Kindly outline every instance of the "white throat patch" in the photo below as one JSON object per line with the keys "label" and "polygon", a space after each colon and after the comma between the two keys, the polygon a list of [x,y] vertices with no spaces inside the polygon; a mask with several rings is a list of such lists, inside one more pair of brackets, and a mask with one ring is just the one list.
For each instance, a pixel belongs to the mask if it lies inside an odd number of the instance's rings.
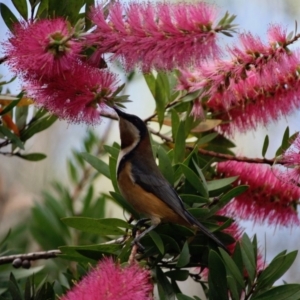
{"label": "white throat patch", "polygon": [[134,138],[133,137],[134,142],[130,145],[120,150],[117,162],[117,171],[121,160],[125,155],[129,153],[136,147],[140,140],[140,133],[138,129],[132,124],[131,123],[126,121],[126,128],[122,129],[128,130],[128,132],[130,132]]}

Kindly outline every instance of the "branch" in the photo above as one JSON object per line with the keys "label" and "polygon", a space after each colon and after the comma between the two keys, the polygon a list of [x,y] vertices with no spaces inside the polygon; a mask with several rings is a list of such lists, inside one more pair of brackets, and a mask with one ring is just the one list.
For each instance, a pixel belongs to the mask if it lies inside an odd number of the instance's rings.
{"label": "branch", "polygon": [[21,263],[23,262],[21,261],[33,261],[37,260],[42,259],[56,258],[59,254],[62,254],[60,250],[51,250],[47,251],[35,252],[30,253],[13,255],[6,256],[0,257],[0,265],[8,264],[9,263],[13,263],[16,259],[20,259]]}
{"label": "branch", "polygon": [[[198,147],[198,152],[204,155],[212,156],[213,157],[218,158],[243,162],[254,163],[260,163],[272,165],[276,162],[278,164],[284,164],[284,161],[279,161],[274,159],[276,158],[271,159],[263,158],[252,158],[241,156],[237,156],[226,154],[216,152],[199,148]],[[164,135],[158,131],[152,130],[154,129],[149,128],[149,131],[153,134],[170,143],[174,143],[173,139],[172,138],[165,135]],[[186,146],[186,149],[192,150],[195,149],[191,146]]]}
{"label": "branch", "polygon": [[300,34],[298,34],[296,35],[284,45],[285,47],[290,45],[296,41],[300,38]]}
{"label": "branch", "polygon": [[8,58],[8,56],[3,56],[5,57],[0,57],[0,64],[4,63]]}
{"label": "branch", "polygon": [[[275,159],[257,158],[252,158],[241,156],[236,156],[227,154],[219,153],[212,151],[200,148],[199,147],[198,152],[204,155],[212,156],[213,157],[220,158],[228,160],[232,160],[242,162],[255,163],[259,163],[272,165],[275,163]],[[187,149],[193,150],[193,147],[189,146],[186,146]],[[281,164],[283,164],[283,162],[277,161],[276,162],[276,163]]]}
{"label": "branch", "polygon": [[[35,252],[29,253],[12,255],[4,256],[0,257],[0,265],[8,264],[9,263],[13,263],[16,259],[20,260],[21,264],[24,261],[33,261],[41,259],[46,259],[55,258],[62,254],[64,254],[59,250],[50,250],[48,251]],[[102,245],[117,244],[121,244],[129,238],[127,236],[123,236],[122,237],[100,244]]]}

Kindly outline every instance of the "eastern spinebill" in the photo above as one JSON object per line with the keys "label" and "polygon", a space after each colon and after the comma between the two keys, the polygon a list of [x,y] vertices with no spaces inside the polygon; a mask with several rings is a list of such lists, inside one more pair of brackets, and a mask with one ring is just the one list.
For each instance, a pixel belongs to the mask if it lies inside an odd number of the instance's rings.
{"label": "eastern spinebill", "polygon": [[132,206],[137,212],[146,215],[151,221],[151,226],[134,239],[134,243],[138,243],[143,236],[162,222],[169,222],[183,225],[188,227],[195,226],[219,246],[227,250],[224,244],[192,215],[185,208],[181,199],[175,190],[168,181],[164,178],[155,161],[153,154],[148,130],[146,124],[137,116],[125,113],[114,106],[114,109],[119,117],[119,123],[121,146],[117,164],[117,178],[119,189],[122,195]]}

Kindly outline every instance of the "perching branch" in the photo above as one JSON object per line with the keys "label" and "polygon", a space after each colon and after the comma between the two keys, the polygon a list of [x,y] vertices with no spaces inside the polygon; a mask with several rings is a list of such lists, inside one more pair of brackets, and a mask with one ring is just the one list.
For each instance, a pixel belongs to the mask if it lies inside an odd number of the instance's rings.
{"label": "perching branch", "polygon": [[8,264],[9,263],[13,263],[16,259],[20,259],[22,261],[21,262],[26,260],[29,261],[33,261],[41,259],[46,259],[55,258],[59,255],[62,254],[60,250],[51,250],[47,251],[44,251],[36,252],[21,254],[12,255],[4,256],[0,257],[0,265]]}
{"label": "perching branch", "polygon": [[[4,256],[0,257],[0,265],[8,264],[9,263],[13,263],[16,259],[20,259],[22,263],[22,261],[33,261],[41,259],[46,259],[55,258],[59,256],[59,255],[63,253],[59,250],[51,250],[47,251],[44,251],[28,253]],[[127,237],[126,236],[121,237],[101,244],[103,245],[116,244],[121,244],[125,241]]]}

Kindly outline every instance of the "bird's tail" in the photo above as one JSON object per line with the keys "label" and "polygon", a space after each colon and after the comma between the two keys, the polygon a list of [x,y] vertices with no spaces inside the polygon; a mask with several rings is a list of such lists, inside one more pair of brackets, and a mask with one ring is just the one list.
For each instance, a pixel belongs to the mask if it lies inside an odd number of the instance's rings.
{"label": "bird's tail", "polygon": [[186,214],[187,219],[190,223],[192,225],[196,225],[200,230],[202,232],[208,237],[215,242],[218,246],[222,248],[227,252],[228,252],[228,250],[226,246],[212,233],[202,224],[192,215],[187,211],[185,211],[185,216]]}

